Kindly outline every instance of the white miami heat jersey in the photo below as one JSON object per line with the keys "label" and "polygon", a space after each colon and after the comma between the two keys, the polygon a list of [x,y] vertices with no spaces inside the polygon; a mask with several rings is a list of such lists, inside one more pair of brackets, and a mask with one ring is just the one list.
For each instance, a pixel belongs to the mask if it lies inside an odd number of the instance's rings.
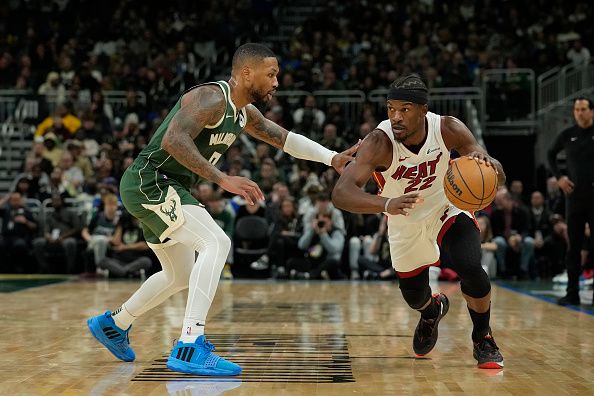
{"label": "white miami heat jersey", "polygon": [[450,155],[441,135],[441,117],[437,114],[427,112],[426,117],[428,127],[426,140],[418,154],[413,153],[402,144],[394,139],[390,120],[383,121],[376,127],[385,133],[390,138],[393,148],[393,158],[389,169],[383,172],[375,172],[374,176],[381,189],[380,195],[387,198],[396,197],[411,193],[419,193],[425,201],[409,211],[409,216],[398,215],[389,217],[389,222],[401,225],[422,222],[443,211],[449,202],[446,197],[443,188],[443,179],[449,166]]}

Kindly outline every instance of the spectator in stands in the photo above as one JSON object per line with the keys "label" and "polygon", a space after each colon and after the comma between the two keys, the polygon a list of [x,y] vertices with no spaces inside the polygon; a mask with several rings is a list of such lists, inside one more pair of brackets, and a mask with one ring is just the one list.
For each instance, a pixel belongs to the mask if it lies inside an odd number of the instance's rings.
{"label": "spectator in stands", "polygon": [[266,210],[266,218],[269,224],[271,224],[279,218],[281,211],[281,202],[286,199],[290,198],[290,193],[288,187],[285,183],[281,182],[276,182],[273,186],[271,193],[267,197],[265,206]]}
{"label": "spectator in stands", "polygon": [[273,159],[269,158],[263,158],[259,168],[252,176],[252,180],[257,183],[260,188],[267,197],[272,191],[274,184],[282,180],[275,163]]}
{"label": "spectator in stands", "polygon": [[529,213],[531,230],[530,229],[530,234],[535,240],[535,248],[541,248],[544,240],[549,234],[551,230],[550,220],[552,215],[545,206],[544,197],[542,193],[538,191],[534,191],[531,196],[531,204]]}
{"label": "spectator in stands", "polygon": [[369,122],[364,122],[360,124],[359,129],[359,134],[358,138],[360,139],[364,139],[375,127],[375,125],[374,125]]}
{"label": "spectator in stands", "polygon": [[[373,234],[369,244],[363,242],[363,254],[358,259],[358,270],[363,279],[370,280],[383,280],[396,279],[396,273],[392,266],[390,251],[387,233],[387,216],[383,216],[380,220],[377,232]],[[352,279],[358,279],[352,273]]]}
{"label": "spectator in stands", "polygon": [[52,71],[47,74],[46,81],[40,85],[37,91],[38,94],[45,96],[49,99],[50,98],[54,99],[57,103],[61,104],[65,102],[66,92],[64,85],[61,83],[59,73]]}
{"label": "spectator in stands", "polygon": [[64,198],[68,198],[71,197],[66,188],[63,178],[63,170],[59,167],[55,167],[50,175],[49,182],[45,188],[40,189],[40,201],[44,202],[43,201],[56,195],[60,195]]}
{"label": "spectator in stands", "polygon": [[61,168],[63,172],[62,179],[63,184],[70,196],[75,197],[82,191],[82,185],[84,181],[84,177],[83,173],[81,169],[74,165],[72,156],[69,151],[65,151],[63,154],[59,164],[60,170]]}
{"label": "spectator in stands", "polygon": [[[512,275],[522,277],[528,276],[530,267],[534,260],[534,240],[529,234],[530,230],[530,226],[528,214],[524,208],[515,205],[512,197],[509,192],[504,192],[501,198],[501,208],[496,208],[491,215],[491,221],[494,237],[494,241],[497,245],[497,250],[496,255],[499,268],[499,273],[505,276]],[[519,261],[519,269],[516,270],[512,268],[510,260]]]}
{"label": "spectator in stands", "polygon": [[512,180],[509,191],[511,195],[515,205],[521,206],[524,207],[526,206],[524,198],[524,191],[523,184],[521,180]]}
{"label": "spectator in stands", "polygon": [[272,276],[283,277],[286,275],[286,264],[288,259],[300,253],[298,247],[297,243],[301,233],[301,225],[297,213],[295,202],[292,197],[288,196],[280,200],[278,215],[274,216],[269,224],[271,224],[268,251],[268,255],[267,253],[251,264],[251,268],[257,270],[263,270],[268,268],[271,261],[274,266],[276,271]]}
{"label": "spectator in stands", "polygon": [[194,188],[192,192],[194,196],[200,203],[205,204],[207,203],[210,198],[210,197],[214,192],[212,183],[208,182],[202,182],[198,184],[198,186]]}
{"label": "spectator in stands", "polygon": [[591,55],[589,49],[583,46],[582,41],[579,39],[573,42],[573,46],[568,51],[566,55],[567,59],[573,64],[576,65],[585,64],[589,62]]}
{"label": "spectator in stands", "polygon": [[[45,190],[49,183],[49,177],[46,173],[42,171],[40,163],[38,160],[32,160],[32,164],[29,169],[26,169],[24,173],[21,174],[17,177],[21,178],[23,177],[27,179],[29,183],[28,194],[27,196],[33,198],[41,200],[41,191]],[[27,159],[26,162],[30,162]],[[13,191],[16,188],[12,188]]]}
{"label": "spectator in stands", "polygon": [[29,250],[38,227],[37,221],[29,210],[25,207],[22,195],[18,192],[12,192],[8,197],[8,202],[4,207],[2,213],[2,226],[0,242],[0,250],[3,254],[3,262],[9,263],[13,268],[3,268],[3,270],[16,270],[16,272],[20,272],[24,269],[23,266],[27,261]]}
{"label": "spectator in stands", "polygon": [[317,213],[308,225],[304,223],[305,227],[304,231],[298,241],[298,247],[305,253],[300,257],[296,256],[288,260],[287,265],[290,274],[294,278],[298,273],[303,275],[307,279],[344,279],[344,275],[340,269],[340,260],[344,246],[344,232],[340,229],[333,226],[332,216],[331,211]]}
{"label": "spectator in stands", "polygon": [[63,140],[66,140],[72,137],[79,129],[81,125],[80,119],[76,117],[66,105],[58,105],[53,115],[46,118],[39,124],[35,132],[35,136],[43,136],[50,131]]}
{"label": "spectator in stands", "polygon": [[313,224],[315,218],[321,213],[327,213],[332,219],[332,228],[346,232],[345,224],[343,214],[339,209],[335,208],[330,199],[330,192],[326,191],[322,191],[317,194],[313,208],[309,209],[303,216],[304,232],[309,232]]}
{"label": "spectator in stands", "polygon": [[62,156],[63,150],[59,146],[59,140],[56,135],[52,132],[47,132],[43,137],[43,142],[45,149],[42,155],[46,159],[50,161],[53,167],[57,167]]}
{"label": "spectator in stands", "polygon": [[30,188],[30,180],[25,176],[21,176],[17,181],[14,191],[19,192],[23,198],[35,198],[37,197],[33,196]]}
{"label": "spectator in stands", "polygon": [[70,139],[66,144],[66,148],[72,157],[73,162],[73,166],[81,170],[85,180],[93,176],[94,174],[93,168],[90,160],[87,156],[83,155],[83,143],[78,140]]}
{"label": "spectator in stands", "polygon": [[46,256],[47,252],[58,253],[65,255],[66,267],[59,270],[69,273],[75,273],[76,268],[77,248],[77,237],[80,237],[81,227],[80,216],[73,210],[66,207],[64,203],[64,198],[60,195],[56,195],[52,197],[51,211],[46,212],[44,223],[43,236],[36,238],[33,242],[33,251],[42,272],[49,272],[48,262]]}
{"label": "spectator in stands", "polygon": [[107,194],[102,198],[103,208],[97,211],[93,214],[88,226],[83,228],[81,234],[83,238],[87,243],[87,250],[93,253],[94,263],[96,266],[106,256],[107,250],[114,240],[114,234],[120,218],[121,214],[118,208],[118,198],[113,194]]}
{"label": "spectator in stands", "polygon": [[293,114],[294,125],[295,131],[314,139],[319,136],[326,117],[323,111],[317,108],[316,98],[312,95],[309,95],[304,98],[303,106],[295,111]]}
{"label": "spectator in stands", "polygon": [[337,129],[336,125],[329,123],[324,126],[322,139],[320,140],[320,144],[329,149],[339,152],[343,151],[350,146],[342,139],[343,138],[338,136]]}
{"label": "spectator in stands", "polygon": [[27,154],[25,161],[25,165],[29,162],[32,164],[37,163],[41,166],[41,170],[44,174],[49,175],[53,168],[52,162],[44,156],[45,151],[47,150],[42,140],[40,141],[34,141],[31,150]]}
{"label": "spectator in stands", "polygon": [[239,219],[243,217],[250,216],[257,216],[266,219],[266,209],[262,202],[255,202],[254,205],[249,205],[244,201],[238,208],[236,213],[234,217],[234,224],[236,224]]}
{"label": "spectator in stands", "polygon": [[545,237],[539,258],[539,267],[543,275],[550,276],[554,276],[565,271],[566,266],[565,264],[566,256],[569,240],[566,223],[561,215],[555,214],[551,218],[551,233]]}
{"label": "spectator in stands", "polygon": [[117,277],[136,276],[140,275],[143,278],[152,265],[151,256],[151,251],[144,239],[142,231],[138,220],[131,215],[122,216],[113,236],[108,255],[98,262],[97,266],[102,269],[106,269],[111,274]]}
{"label": "spectator in stands", "polygon": [[549,211],[554,214],[565,215],[565,199],[564,195],[562,191],[559,187],[556,177],[552,176],[546,179],[546,206]]}
{"label": "spectator in stands", "polygon": [[215,221],[224,231],[232,240],[233,236],[233,233],[235,221],[234,220],[235,217],[233,212],[232,212],[226,208],[226,202],[221,193],[217,192],[214,192],[207,198],[205,202],[207,210],[212,217]]}

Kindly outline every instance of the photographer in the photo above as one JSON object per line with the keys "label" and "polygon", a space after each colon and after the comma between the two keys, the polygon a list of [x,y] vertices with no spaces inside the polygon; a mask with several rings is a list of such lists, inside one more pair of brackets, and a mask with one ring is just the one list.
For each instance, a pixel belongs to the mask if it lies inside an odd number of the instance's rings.
{"label": "photographer", "polygon": [[344,245],[344,235],[342,231],[334,226],[331,215],[325,212],[319,213],[308,227],[307,225],[303,234],[299,239],[298,246],[305,253],[303,257],[293,258],[288,261],[287,266],[292,276],[294,276],[298,273],[303,273],[304,279],[344,279],[344,274],[339,270],[340,259]]}

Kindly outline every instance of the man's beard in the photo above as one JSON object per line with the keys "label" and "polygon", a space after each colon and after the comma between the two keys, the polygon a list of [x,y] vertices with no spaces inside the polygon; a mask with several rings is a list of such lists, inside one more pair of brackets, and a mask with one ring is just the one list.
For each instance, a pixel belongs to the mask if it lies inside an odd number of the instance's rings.
{"label": "man's beard", "polygon": [[268,92],[264,92],[264,93],[255,89],[250,89],[249,92],[250,97],[252,103],[256,103],[263,104],[267,102],[266,97],[268,94]]}

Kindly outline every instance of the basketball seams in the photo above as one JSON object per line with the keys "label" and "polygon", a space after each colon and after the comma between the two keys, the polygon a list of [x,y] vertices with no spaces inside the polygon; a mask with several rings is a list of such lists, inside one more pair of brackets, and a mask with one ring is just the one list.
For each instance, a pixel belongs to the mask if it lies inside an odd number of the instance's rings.
{"label": "basketball seams", "polygon": [[456,167],[456,169],[460,178],[468,190],[468,191],[472,196],[474,198],[478,200],[481,200],[481,198],[475,195],[465,180],[462,174],[459,169],[458,165],[456,161],[453,162],[453,163]]}
{"label": "basketball seams", "polygon": [[[451,201],[450,197],[455,199],[462,203],[473,206],[473,207],[477,206],[478,209],[478,207],[476,202],[469,202],[462,199],[457,196],[450,190],[449,185],[448,183],[444,183],[445,187],[445,188],[449,194],[445,194],[450,196],[448,196],[448,198],[450,201],[451,203]],[[462,209],[465,210],[467,209]]]}
{"label": "basketball seams", "polygon": [[485,191],[485,182],[484,175],[482,171],[482,168],[479,162],[477,161],[475,161],[475,162],[478,167],[479,171],[481,175],[482,193],[482,197],[480,200],[479,208],[480,207],[482,207],[483,201],[484,203]]}

